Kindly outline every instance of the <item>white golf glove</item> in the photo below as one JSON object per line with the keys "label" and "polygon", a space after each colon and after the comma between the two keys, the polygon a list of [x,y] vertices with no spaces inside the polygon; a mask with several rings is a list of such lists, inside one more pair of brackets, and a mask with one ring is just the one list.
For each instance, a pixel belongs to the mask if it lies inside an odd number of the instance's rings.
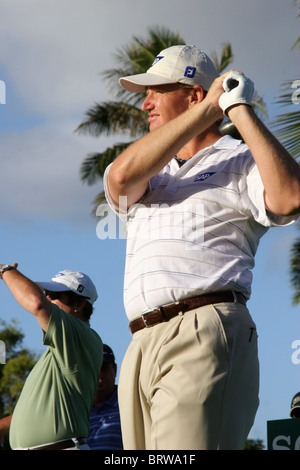
{"label": "white golf glove", "polygon": [[254,83],[248,78],[244,75],[240,73],[236,72],[231,72],[226,77],[223,82],[223,87],[225,91],[219,98],[219,104],[225,116],[227,116],[226,112],[228,108],[236,104],[244,104],[251,105],[251,101],[253,96],[254,90]]}

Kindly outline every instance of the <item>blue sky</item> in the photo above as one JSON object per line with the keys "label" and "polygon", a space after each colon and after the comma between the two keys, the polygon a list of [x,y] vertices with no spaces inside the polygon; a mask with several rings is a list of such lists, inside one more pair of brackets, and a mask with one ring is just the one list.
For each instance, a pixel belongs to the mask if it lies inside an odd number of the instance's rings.
{"label": "blue sky", "polygon": [[[110,2],[61,0],[0,0],[0,79],[6,84],[6,104],[0,104],[0,144],[1,188],[0,195],[1,236],[0,263],[18,262],[20,271],[36,281],[47,281],[61,269],[77,269],[87,273],[95,282],[99,294],[91,325],[114,350],[119,366],[130,339],[122,296],[125,241],[121,239],[99,239],[96,232],[98,220],[91,216],[93,198],[102,190],[102,183],[90,187],[81,183],[79,173],[80,165],[88,153],[103,150],[114,142],[127,140],[127,136],[94,138],[73,133],[87,110],[96,102],[113,99],[100,75],[102,71],[115,66],[114,55],[117,49],[128,43],[133,36],[146,37],[150,27],[161,26],[180,33],[187,43],[195,44],[209,54],[220,50],[223,43],[230,41],[234,55],[233,67],[241,70],[255,82],[255,87],[268,105],[270,119],[280,110],[273,104],[283,81],[299,78],[299,56],[291,47],[299,35],[299,20],[296,16],[297,10],[290,1],[274,0],[255,0],[251,2],[238,0],[194,0],[162,2],[158,0],[151,1],[114,0]],[[299,306],[292,306],[292,293],[289,278],[289,259],[291,246],[300,233],[296,225],[281,229],[271,229],[263,239],[259,247],[254,270],[253,291],[249,306],[258,328],[261,371],[260,407],[250,437],[266,441],[266,424],[268,420],[288,418],[291,398],[300,388],[300,364],[294,361],[297,350],[292,347],[294,342],[300,341]],[[0,318],[9,321],[16,317],[25,335],[24,344],[37,352],[43,351],[40,329],[34,319],[17,305],[3,282],[0,286],[1,305]]]}

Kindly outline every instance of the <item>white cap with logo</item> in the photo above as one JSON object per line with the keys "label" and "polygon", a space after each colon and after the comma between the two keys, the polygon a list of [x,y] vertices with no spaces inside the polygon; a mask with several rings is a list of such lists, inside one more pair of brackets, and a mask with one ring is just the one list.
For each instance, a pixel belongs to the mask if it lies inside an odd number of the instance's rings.
{"label": "white cap with logo", "polygon": [[156,57],[153,63],[146,73],[123,77],[119,79],[120,85],[126,90],[132,92],[145,92],[146,87],[168,84],[179,83],[184,83],[190,85],[201,85],[206,92],[210,87],[212,83],[219,75],[212,61],[208,55],[193,45],[176,45],[163,50]]}
{"label": "white cap with logo", "polygon": [[49,282],[36,282],[42,289],[52,292],[56,292],[71,291],[75,293],[80,296],[85,297],[89,303],[93,304],[98,297],[97,291],[95,286],[89,277],[85,274],[77,271],[67,270],[62,270],[57,273]]}

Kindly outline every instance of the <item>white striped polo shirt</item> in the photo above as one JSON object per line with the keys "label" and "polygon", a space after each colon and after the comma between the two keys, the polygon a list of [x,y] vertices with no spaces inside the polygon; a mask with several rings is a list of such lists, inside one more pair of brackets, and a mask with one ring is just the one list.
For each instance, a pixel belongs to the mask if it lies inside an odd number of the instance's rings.
{"label": "white striped polo shirt", "polygon": [[[266,232],[270,226],[287,225],[296,219],[292,217],[267,216],[264,205],[262,182],[256,166],[247,146],[238,140],[225,135],[212,146],[200,151],[180,167],[173,158],[158,175],[151,179],[148,192],[140,202],[130,207],[127,216],[127,247],[124,282],[124,305],[129,320],[162,305],[181,299],[209,292],[234,290],[243,293],[248,299],[251,293],[252,275],[251,271],[254,266],[254,259],[260,239]],[[107,178],[108,166],[104,178],[104,184],[107,200],[113,211],[117,212],[107,190]]]}

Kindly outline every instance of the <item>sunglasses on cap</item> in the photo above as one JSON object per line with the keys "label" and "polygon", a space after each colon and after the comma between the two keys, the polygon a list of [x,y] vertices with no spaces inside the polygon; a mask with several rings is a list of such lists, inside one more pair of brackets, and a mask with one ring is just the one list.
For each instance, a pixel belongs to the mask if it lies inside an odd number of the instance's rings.
{"label": "sunglasses on cap", "polygon": [[81,296],[80,296],[74,292],[70,291],[57,291],[59,292],[54,291],[50,291],[44,290],[44,295],[49,297],[52,300],[56,300],[61,299],[62,294],[66,294],[67,295],[69,300],[71,301],[77,299],[78,297],[87,299],[87,297]]}
{"label": "sunglasses on cap", "polygon": [[51,300],[56,300],[60,298],[62,293],[62,292],[46,291],[45,289],[44,294],[44,295],[50,297]]}

